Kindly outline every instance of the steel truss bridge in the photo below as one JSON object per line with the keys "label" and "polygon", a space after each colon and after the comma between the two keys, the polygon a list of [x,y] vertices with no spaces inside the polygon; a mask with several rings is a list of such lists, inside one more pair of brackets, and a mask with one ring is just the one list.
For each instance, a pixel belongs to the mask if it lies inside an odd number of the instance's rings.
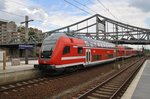
{"label": "steel truss bridge", "polygon": [[46,34],[45,36],[49,35],[53,33],[60,33],[58,32],[70,33],[70,35],[75,35],[84,36],[99,40],[102,40],[115,43],[118,42],[120,44],[150,44],[150,29],[138,27],[116,21],[109,18],[103,16],[99,14],[96,14],[79,22],[72,24],[68,26],[64,27],[54,30],[46,32]]}
{"label": "steel truss bridge", "polygon": [[[85,36],[91,38],[99,40],[107,41],[109,42],[121,44],[150,44],[150,29],[134,26],[116,21],[109,18],[103,16],[99,14],[96,14],[92,16],[76,23],[70,25],[57,29],[50,31],[48,31],[44,33],[44,37],[48,37],[47,36],[52,34],[53,33],[61,33],[59,32],[67,33],[71,35]],[[18,38],[12,38],[8,44],[1,44],[1,46],[5,45],[13,45],[26,44],[41,44],[42,40],[39,40],[33,37],[29,37],[29,42],[21,42],[16,39]],[[42,39],[44,39],[43,37]]]}

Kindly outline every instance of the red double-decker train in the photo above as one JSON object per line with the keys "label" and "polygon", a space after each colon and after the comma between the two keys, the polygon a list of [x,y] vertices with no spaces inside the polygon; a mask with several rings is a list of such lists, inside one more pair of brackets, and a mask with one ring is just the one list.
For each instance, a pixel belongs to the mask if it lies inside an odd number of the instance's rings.
{"label": "red double-decker train", "polygon": [[51,72],[49,71],[54,71],[71,68],[83,68],[88,66],[92,66],[98,64],[104,63],[116,60],[118,58],[125,58],[133,56],[137,54],[137,51],[123,46],[116,46],[115,44],[102,41],[98,40],[96,40],[84,37],[79,36],[81,37],[70,36],[66,34],[62,33],[57,33],[53,34],[44,39],[43,43],[39,53],[38,64],[34,65],[35,68],[37,68],[42,71],[46,71]]}

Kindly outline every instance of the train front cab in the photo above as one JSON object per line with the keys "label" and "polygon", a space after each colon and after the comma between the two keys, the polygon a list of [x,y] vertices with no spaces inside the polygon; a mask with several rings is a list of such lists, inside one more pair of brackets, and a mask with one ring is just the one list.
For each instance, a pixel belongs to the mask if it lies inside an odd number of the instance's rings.
{"label": "train front cab", "polygon": [[[38,60],[38,64],[36,64],[35,63],[34,68],[36,68],[42,71],[49,71],[54,70],[56,69],[55,65],[60,63],[60,52],[58,51],[61,51],[62,47],[61,45],[60,38],[66,36],[63,34],[51,34],[53,35],[46,37],[48,38],[45,38],[42,44],[39,54]],[[56,49],[61,49],[59,50]]]}

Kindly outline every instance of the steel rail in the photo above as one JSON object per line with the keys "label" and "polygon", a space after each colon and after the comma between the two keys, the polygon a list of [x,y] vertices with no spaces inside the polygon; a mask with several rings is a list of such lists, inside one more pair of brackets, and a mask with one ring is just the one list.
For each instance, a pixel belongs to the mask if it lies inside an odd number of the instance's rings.
{"label": "steel rail", "polygon": [[[130,75],[126,80],[118,89],[110,98],[111,99],[115,99],[119,93],[121,90],[122,92],[122,90],[124,87],[124,85],[125,87],[128,82],[129,81],[130,81],[137,72],[142,65],[145,61],[143,61],[139,64],[138,65],[138,66],[134,72],[130,74]],[[145,59],[144,58],[144,60],[145,60]]]}
{"label": "steel rail", "polygon": [[[138,61],[142,59],[140,59],[137,61],[135,62],[130,65],[124,69],[120,71],[116,74],[115,74],[101,83],[95,87],[89,90],[83,94],[79,94],[81,95],[76,98],[78,99],[82,99],[87,96],[88,96],[88,94],[92,93],[92,92],[106,84],[113,79],[128,69],[133,66],[136,66],[134,65],[140,62],[141,61]],[[118,91],[113,94],[112,99],[115,95],[116,97],[116,93],[120,90],[118,88]],[[142,63],[143,63],[143,62],[142,61]],[[141,64],[140,63],[140,65],[141,65]],[[111,99],[111,98],[110,97],[110,99]]]}

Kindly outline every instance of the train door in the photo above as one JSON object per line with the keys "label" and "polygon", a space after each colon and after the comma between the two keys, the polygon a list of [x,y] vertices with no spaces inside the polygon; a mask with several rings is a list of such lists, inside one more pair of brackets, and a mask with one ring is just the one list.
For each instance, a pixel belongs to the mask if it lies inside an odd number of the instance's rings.
{"label": "train door", "polygon": [[90,56],[91,58],[91,50],[90,49],[86,49],[86,65],[88,65],[91,61]]}

